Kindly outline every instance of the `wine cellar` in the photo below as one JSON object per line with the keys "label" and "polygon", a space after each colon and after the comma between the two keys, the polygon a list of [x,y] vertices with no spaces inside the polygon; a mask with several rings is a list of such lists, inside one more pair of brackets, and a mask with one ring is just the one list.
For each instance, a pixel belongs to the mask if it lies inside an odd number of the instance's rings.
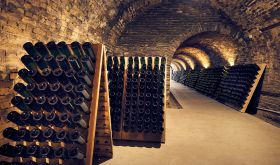
{"label": "wine cellar", "polygon": [[138,0],[121,0],[115,1],[97,0],[0,0],[0,165],[160,165],[199,165],[203,164],[216,165],[232,164],[257,165],[279,165],[280,161],[280,50],[280,0]]}

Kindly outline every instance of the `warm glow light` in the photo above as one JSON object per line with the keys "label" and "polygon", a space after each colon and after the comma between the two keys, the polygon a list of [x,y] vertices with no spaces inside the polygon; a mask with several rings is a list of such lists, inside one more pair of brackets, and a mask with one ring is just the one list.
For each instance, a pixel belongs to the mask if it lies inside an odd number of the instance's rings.
{"label": "warm glow light", "polygon": [[230,66],[234,66],[235,62],[233,61],[228,61],[230,65]]}
{"label": "warm glow light", "polygon": [[178,65],[177,63],[171,63],[171,67],[172,67],[174,71],[178,71],[179,70]]}
{"label": "warm glow light", "polygon": [[194,69],[195,68],[195,64],[193,60],[194,59],[192,59],[189,57],[183,54],[177,54],[179,55],[175,55],[174,59],[175,58],[177,57],[183,60],[189,65],[191,69]]}
{"label": "warm glow light", "polygon": [[180,54],[188,55],[191,56],[197,60],[204,68],[208,68],[210,65],[210,59],[208,55],[203,51],[197,48],[189,47],[184,47],[186,48],[181,48],[177,50],[176,49],[175,55]]}
{"label": "warm glow light", "polygon": [[186,63],[179,59],[172,59],[172,61],[179,63],[183,68],[185,71],[187,68]]}

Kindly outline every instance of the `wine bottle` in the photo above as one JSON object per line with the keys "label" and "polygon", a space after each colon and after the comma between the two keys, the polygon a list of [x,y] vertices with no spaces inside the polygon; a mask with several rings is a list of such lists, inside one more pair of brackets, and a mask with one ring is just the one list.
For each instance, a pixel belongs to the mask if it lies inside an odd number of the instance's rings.
{"label": "wine bottle", "polygon": [[56,68],[58,69],[53,70],[53,74],[58,80],[61,84],[65,85],[69,83],[69,82],[65,74],[61,68]]}
{"label": "wine bottle", "polygon": [[20,126],[24,126],[25,124],[20,118],[21,114],[15,111],[12,111],[8,113],[7,118],[8,120]]}
{"label": "wine bottle", "polygon": [[33,45],[31,42],[26,42],[23,46],[23,47],[30,56],[34,57],[39,55],[39,52],[38,54],[37,49],[36,51]]}
{"label": "wine bottle", "polygon": [[62,85],[59,83],[53,83],[55,84],[50,84],[50,89],[52,94],[57,96],[61,98],[62,98],[66,96],[66,94],[63,89]]}
{"label": "wine bottle", "polygon": [[92,87],[92,81],[88,74],[84,71],[82,70],[80,70],[77,74],[79,79],[86,83],[89,87]]}
{"label": "wine bottle", "polygon": [[63,123],[60,122],[59,119],[58,115],[56,114],[54,110],[52,111],[46,115],[46,119],[50,124],[55,126],[58,127],[63,127]]}
{"label": "wine bottle", "polygon": [[[31,160],[30,160],[26,162],[22,165],[38,165],[42,163],[37,163]],[[44,165],[44,164],[43,163],[43,165]],[[47,165],[48,165],[48,164],[47,163]]]}
{"label": "wine bottle", "polygon": [[68,59],[68,60],[70,64],[74,71],[75,70],[77,72],[81,70],[83,70],[83,66],[82,65],[76,56],[70,56]]}
{"label": "wine bottle", "polygon": [[19,96],[14,96],[11,101],[12,104],[22,111],[31,111],[31,110],[24,102],[23,98]]}
{"label": "wine bottle", "polygon": [[76,97],[78,98],[74,99],[74,103],[77,108],[81,110],[79,111],[82,111],[86,113],[90,113],[90,110],[83,97]]}
{"label": "wine bottle", "polygon": [[71,120],[70,116],[66,113],[61,113],[59,116],[59,118],[60,122],[64,124],[64,126],[68,126],[66,127],[73,128],[74,127],[74,123],[71,122]]}
{"label": "wine bottle", "polygon": [[72,69],[70,69],[66,71],[65,74],[68,80],[74,85],[78,85],[79,83],[79,81],[75,75],[76,72]]}
{"label": "wine bottle", "polygon": [[60,130],[56,132],[56,140],[57,138],[59,143],[60,142],[69,143],[68,134],[65,130]]}
{"label": "wine bottle", "polygon": [[26,97],[24,100],[24,104],[25,104],[31,109],[35,111],[38,111],[42,108],[37,104],[36,100],[32,97]]}
{"label": "wine bottle", "polygon": [[80,160],[84,159],[84,154],[77,148],[71,148],[69,151],[69,158],[72,159],[79,159]]}
{"label": "wine bottle", "polygon": [[5,144],[3,144],[0,148],[0,155],[6,156],[9,157],[15,157],[16,155],[16,147],[11,145],[7,143]]}
{"label": "wine bottle", "polygon": [[17,133],[17,135],[20,139],[24,141],[31,142],[34,140],[30,138],[30,131],[25,128],[20,128]]}
{"label": "wine bottle", "polygon": [[75,41],[71,43],[71,47],[76,57],[77,56],[79,58],[81,58],[85,56],[86,56],[84,51],[81,46],[79,42]]}
{"label": "wine bottle", "polygon": [[33,141],[37,141],[42,142],[46,141],[46,140],[43,135],[43,133],[40,129],[36,128],[34,130],[33,128],[30,132],[30,135],[29,135],[32,140]]}
{"label": "wine bottle", "polygon": [[74,87],[71,83],[69,83],[65,85],[64,84],[63,88],[65,92],[65,94],[66,92],[68,96],[72,98],[75,98],[77,96],[75,92]]}
{"label": "wine bottle", "polygon": [[45,80],[49,83],[53,84],[58,82],[57,78],[52,74],[52,70],[50,68],[46,68],[42,70],[42,75]]}
{"label": "wine bottle", "polygon": [[85,85],[81,84],[77,85],[75,88],[75,92],[80,93],[78,94],[88,100],[90,100],[91,96],[89,90]]}
{"label": "wine bottle", "polygon": [[26,86],[22,83],[16,83],[14,86],[14,91],[15,91],[20,94],[20,95],[24,97],[28,97],[32,95],[26,90]]}
{"label": "wine bottle", "polygon": [[27,148],[27,153],[29,156],[36,157],[40,157],[40,146],[33,144],[31,146],[30,144]]}
{"label": "wine bottle", "polygon": [[40,83],[44,82],[45,81],[44,77],[40,75],[38,71],[34,70],[30,70],[28,73],[28,76],[32,78],[35,82],[39,84]]}
{"label": "wine bottle", "polygon": [[56,137],[56,131],[51,128],[48,128],[44,130],[43,133],[43,137],[47,140],[53,142],[58,142],[59,141]]}
{"label": "wine bottle", "polygon": [[53,159],[55,157],[54,153],[54,149],[50,146],[42,146],[44,147],[40,147],[39,155],[41,155],[38,157],[47,158]]}
{"label": "wine bottle", "polygon": [[24,122],[26,126],[27,125],[35,126],[36,124],[33,120],[33,116],[30,112],[24,111],[26,112],[21,113],[20,118],[20,120]]}
{"label": "wine bottle", "polygon": [[84,50],[86,54],[86,55],[90,57],[93,63],[96,61],[96,56],[94,50],[92,46],[92,43],[88,42],[86,42],[82,45]]}
{"label": "wine bottle", "polygon": [[26,67],[27,69],[32,70],[37,70],[37,65],[36,64],[30,55],[25,55],[21,57],[22,64],[23,63]]}
{"label": "wine bottle", "polygon": [[49,112],[53,110],[53,108],[48,102],[45,96],[41,96],[36,99],[36,103],[42,108],[39,108]]}
{"label": "wine bottle", "polygon": [[62,98],[61,101],[61,102],[64,106],[66,110],[72,113],[78,113],[78,111],[76,109],[72,100],[69,96],[66,96]]}
{"label": "wine bottle", "polygon": [[60,100],[57,96],[51,96],[53,97],[48,97],[48,101],[49,105],[51,105],[53,111],[54,109],[60,112],[64,112],[64,110],[65,112],[64,107]]}
{"label": "wine bottle", "polygon": [[34,47],[41,56],[44,57],[48,55],[50,55],[50,53],[48,49],[44,43],[42,42],[37,42]]}
{"label": "wine bottle", "polygon": [[38,89],[35,83],[31,83],[26,86],[26,90],[30,93],[35,97],[38,97],[42,95],[42,94]]}
{"label": "wine bottle", "polygon": [[52,55],[49,55],[45,56],[43,60],[44,60],[51,69],[54,70],[58,68],[59,68],[59,66],[56,60],[56,57]]}
{"label": "wine bottle", "polygon": [[28,74],[29,71],[28,70],[24,68],[25,69],[20,69],[18,73],[19,77],[27,83],[33,83],[34,81]]}
{"label": "wine bottle", "polygon": [[67,60],[67,57],[64,55],[60,55],[56,57],[56,60],[59,65],[60,66],[62,70],[66,71],[70,69],[71,69],[70,65]]}
{"label": "wine bottle", "polygon": [[52,56],[56,57],[60,55],[61,55],[61,53],[59,49],[58,48],[58,47],[54,41],[51,41],[47,43],[47,47],[50,52]]}
{"label": "wine bottle", "polygon": [[17,144],[15,147],[16,155],[18,157],[28,158],[29,156],[27,153],[27,147],[21,144]]}
{"label": "wine bottle", "polygon": [[20,141],[20,138],[18,136],[18,130],[15,129],[11,127],[7,127],[9,128],[5,128],[3,131],[3,136],[8,139],[10,139],[14,141]]}
{"label": "wine bottle", "polygon": [[86,142],[84,138],[82,137],[79,131],[72,131],[74,132],[70,132],[69,136],[69,140],[72,142],[74,142],[80,144],[85,144]]}
{"label": "wine bottle", "polygon": [[94,74],[94,68],[95,70],[94,65],[91,60],[88,56],[86,56],[81,58],[81,62],[86,69],[87,71],[88,72],[92,74]]}
{"label": "wine bottle", "polygon": [[48,65],[46,61],[44,61],[44,59],[45,57],[38,55],[36,56],[35,57],[34,55],[33,60],[39,68],[39,69],[44,70],[42,69],[48,68]]}
{"label": "wine bottle", "polygon": [[69,158],[68,154],[68,150],[63,147],[56,147],[58,148],[54,148],[54,152],[55,158],[64,159],[62,160],[67,159]]}
{"label": "wine bottle", "polygon": [[73,56],[72,50],[71,50],[67,44],[63,41],[61,43],[60,41],[57,45],[57,46],[61,53],[67,57],[69,57]]}
{"label": "wine bottle", "polygon": [[42,111],[40,111],[33,114],[33,119],[37,125],[49,126],[47,125],[49,124],[48,121],[46,121],[45,116],[45,115]]}
{"label": "wine bottle", "polygon": [[71,121],[75,124],[82,128],[88,128],[88,126],[86,122],[82,117],[80,114],[73,114],[71,117]]}
{"label": "wine bottle", "polygon": [[48,83],[47,82],[43,82],[38,84],[37,83],[37,87],[39,91],[41,94],[40,96],[43,96],[45,93],[46,96],[50,96],[51,94],[50,90],[48,88]]}

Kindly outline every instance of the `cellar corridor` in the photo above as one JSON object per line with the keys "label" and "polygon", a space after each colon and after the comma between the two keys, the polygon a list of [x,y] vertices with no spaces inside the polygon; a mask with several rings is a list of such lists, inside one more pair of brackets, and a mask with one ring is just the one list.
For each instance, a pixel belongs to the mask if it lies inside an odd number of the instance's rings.
{"label": "cellar corridor", "polygon": [[201,164],[214,165],[221,164],[234,165],[238,164],[251,165],[258,165],[262,164],[279,165],[280,145],[280,129],[274,126],[246,113],[241,113],[214,100],[202,95],[191,89],[181,84],[171,80],[171,91],[177,100],[184,109],[167,109],[167,129],[168,133],[166,137],[166,144],[161,144],[160,148],[152,143],[143,143],[127,142],[127,145],[116,143],[114,147],[114,158],[101,163],[103,165],[120,165],[124,164],[131,165],[155,164],[168,165],[184,165],[188,164],[197,165]]}

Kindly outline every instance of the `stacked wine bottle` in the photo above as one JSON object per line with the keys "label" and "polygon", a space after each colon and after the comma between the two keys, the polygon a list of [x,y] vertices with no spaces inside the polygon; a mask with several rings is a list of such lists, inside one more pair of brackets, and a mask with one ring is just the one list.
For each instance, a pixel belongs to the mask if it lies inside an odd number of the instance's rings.
{"label": "stacked wine bottle", "polygon": [[[115,130],[124,133],[134,133],[138,134],[145,133],[157,134],[161,135],[164,130],[164,88],[165,74],[166,58],[153,57],[127,57],[127,65],[125,63],[124,57],[119,57],[121,63],[119,64],[117,57],[108,57],[108,65],[111,64],[111,67],[108,67],[109,78],[110,80],[110,98],[111,108],[112,122],[112,126],[116,128]],[[136,140],[134,139],[129,139],[129,136],[122,136],[128,138],[125,140]],[[120,65],[119,69],[114,69],[118,65]],[[115,108],[119,109],[116,112]],[[117,70],[119,74],[116,74]]]}
{"label": "stacked wine bottle", "polygon": [[[17,142],[16,146],[9,144],[5,144],[0,147],[0,154],[9,157],[34,158],[65,159],[84,159],[85,155],[83,149],[87,142],[87,136],[88,120],[90,112],[91,91],[93,86],[92,81],[95,68],[95,57],[94,50],[91,43],[87,42],[81,45],[80,43],[74,42],[69,45],[64,42],[54,43],[56,42],[50,42],[46,44],[38,42],[34,45],[28,41],[23,47],[29,55],[22,56],[21,61],[27,68],[21,69],[18,74],[24,82],[15,84],[14,89],[19,95],[15,96],[11,101],[14,106],[18,108],[18,111],[12,111],[7,115],[7,119],[16,124],[18,128],[7,127],[3,132],[4,137]],[[48,143],[64,143],[66,147],[57,147],[49,146]],[[27,164],[32,163],[32,161],[28,161]]]}

